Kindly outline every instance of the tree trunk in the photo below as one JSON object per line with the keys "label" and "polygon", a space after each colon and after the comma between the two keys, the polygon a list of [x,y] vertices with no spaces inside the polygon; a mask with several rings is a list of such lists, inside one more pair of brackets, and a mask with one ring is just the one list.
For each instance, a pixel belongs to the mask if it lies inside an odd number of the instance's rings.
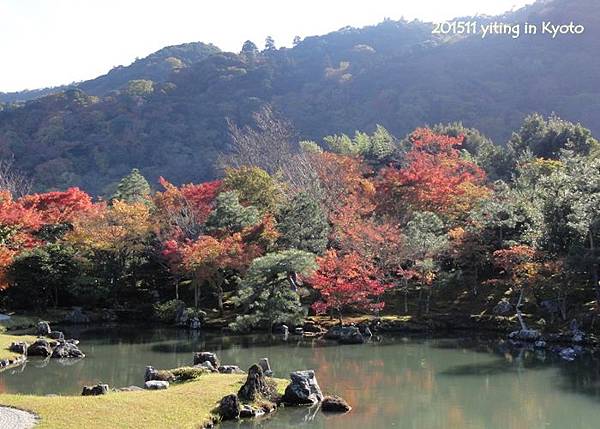
{"label": "tree trunk", "polygon": [[196,311],[199,307],[199,304],[200,294],[198,282],[195,279],[194,282],[194,303]]}
{"label": "tree trunk", "polygon": [[521,309],[520,309],[523,297],[523,290],[521,287],[520,291],[519,298],[515,308],[516,310],[516,315],[520,324],[521,328],[521,330],[527,330],[527,326],[526,326],[522,317]]}
{"label": "tree trunk", "polygon": [[408,312],[408,290],[405,290],[404,295],[404,312],[407,316]]}
{"label": "tree trunk", "polygon": [[591,269],[592,281],[594,288],[596,297],[596,301],[597,307],[600,306],[600,289],[598,273],[598,265],[596,260],[594,239],[592,232],[590,229],[589,234],[591,265]]}

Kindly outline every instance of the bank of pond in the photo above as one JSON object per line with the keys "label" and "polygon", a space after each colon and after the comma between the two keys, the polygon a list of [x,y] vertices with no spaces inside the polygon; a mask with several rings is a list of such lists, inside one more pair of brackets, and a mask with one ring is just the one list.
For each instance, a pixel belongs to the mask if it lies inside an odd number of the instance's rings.
{"label": "bank of pond", "polygon": [[[306,335],[225,335],[208,332],[130,325],[91,327],[69,326],[52,327],[67,339],[76,338],[85,358],[46,358],[30,355],[25,362],[0,372],[0,405],[31,411],[37,416],[36,427],[46,428],[92,427],[197,427],[211,424],[225,417],[220,427],[309,428],[466,427],[473,428],[568,427],[593,428],[600,417],[600,380],[595,345],[546,343],[505,336],[471,335],[437,337],[373,332],[372,337],[359,344],[340,344],[338,339]],[[330,414],[322,412],[322,400],[327,396],[340,396],[353,408],[350,412]],[[300,408],[288,401],[292,393],[305,398]],[[329,398],[326,407],[343,410],[336,398]],[[560,353],[567,347],[575,351],[572,357]],[[91,389],[83,397],[84,385]]]}

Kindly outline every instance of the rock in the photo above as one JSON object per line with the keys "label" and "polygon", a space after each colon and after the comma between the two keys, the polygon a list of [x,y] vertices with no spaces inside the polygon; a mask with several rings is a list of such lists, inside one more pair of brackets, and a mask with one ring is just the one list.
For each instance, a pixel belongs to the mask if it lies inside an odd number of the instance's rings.
{"label": "rock", "polygon": [[83,307],[73,307],[73,309],[70,313],[66,315],[64,321],[68,323],[75,324],[85,324],[90,322],[90,317],[83,313],[82,308]]}
{"label": "rock", "polygon": [[218,368],[218,372],[220,373],[229,374],[240,374],[244,372],[237,366],[235,365],[223,365]]}
{"label": "rock", "polygon": [[57,340],[64,340],[64,336],[63,332],[59,331],[52,331],[46,336],[49,338]]}
{"label": "rock", "polygon": [[494,306],[493,311],[494,315],[504,316],[510,314],[513,312],[513,306],[509,301],[507,298],[503,298]]}
{"label": "rock", "polygon": [[270,366],[269,359],[267,358],[261,358],[258,363],[258,364],[261,368],[262,369],[265,376],[269,377],[273,375],[273,371],[272,371]]}
{"label": "rock", "polygon": [[547,344],[546,345],[546,341],[540,340],[539,340],[534,343],[534,347],[537,349],[545,349]]}
{"label": "rock", "polygon": [[216,354],[211,352],[196,352],[194,355],[193,365],[198,365],[204,362],[210,362],[214,370],[220,366],[221,366],[220,362]]}
{"label": "rock", "polygon": [[249,405],[243,405],[241,408],[239,417],[244,418],[254,418],[259,417],[265,414],[265,411],[260,408],[256,408]]}
{"label": "rock", "polygon": [[145,382],[144,387],[145,389],[150,390],[163,390],[169,388],[169,382],[167,381],[155,380],[150,380]]}
{"label": "rock", "polygon": [[74,344],[69,342],[61,341],[54,349],[52,352],[52,358],[84,358],[85,354]]}
{"label": "rock", "polygon": [[363,344],[365,341],[365,339],[357,327],[349,326],[342,329],[340,337],[338,341],[342,344]]}
{"label": "rock", "polygon": [[262,369],[259,365],[255,364],[249,368],[246,381],[243,386],[238,390],[238,395],[241,400],[253,401],[260,398],[266,399],[270,399],[274,397],[276,393],[274,386],[268,383]]}
{"label": "rock", "polygon": [[144,377],[144,381],[150,381],[155,380],[162,381],[166,381],[170,382],[175,381],[176,378],[174,374],[167,370],[157,370],[151,366],[146,366]]}
{"label": "rock", "polygon": [[351,410],[351,406],[342,398],[338,396],[325,396],[322,401],[321,406],[321,410],[325,412],[347,412]]}
{"label": "rock", "polygon": [[287,336],[289,333],[289,328],[287,325],[283,324],[276,328],[274,332],[280,334],[284,334],[282,335]]}
{"label": "rock", "polygon": [[109,386],[106,384],[98,384],[94,386],[83,386],[82,394],[80,395],[85,396],[93,396],[104,395],[109,393]]}
{"label": "rock", "polygon": [[39,321],[37,325],[36,332],[38,336],[46,336],[51,333],[51,329],[49,323],[45,321]]}
{"label": "rock", "polygon": [[44,339],[38,339],[32,344],[27,348],[27,355],[32,356],[38,356],[47,357],[52,355],[52,349],[49,342]]}
{"label": "rock", "polygon": [[303,371],[295,371],[290,374],[291,382],[286,388],[282,400],[285,404],[292,405],[310,405],[318,403],[323,399],[323,395],[317,381],[313,370],[307,370]]}
{"label": "rock", "polygon": [[208,371],[209,372],[218,372],[218,369],[214,367],[210,361],[206,361],[199,364],[193,366],[197,368],[202,368]]}
{"label": "rock", "polygon": [[304,334],[304,331],[302,327],[296,327],[293,332],[295,336],[296,335],[301,336]]}
{"label": "rock", "polygon": [[532,329],[521,329],[523,330],[514,331],[509,334],[509,340],[520,341],[535,342],[541,338],[541,334],[540,331]]}
{"label": "rock", "polygon": [[223,420],[237,420],[240,416],[241,406],[238,398],[236,394],[231,394],[222,398],[219,404],[218,412],[222,419]]}
{"label": "rock", "polygon": [[318,333],[322,332],[322,330],[320,326],[315,323],[311,321],[308,321],[304,323],[303,327],[303,331],[305,332]]}
{"label": "rock", "polygon": [[144,391],[144,389],[138,386],[136,386],[132,385],[132,386],[123,387],[118,389],[116,389],[116,391],[123,392],[139,392]]}
{"label": "rock", "polygon": [[12,342],[9,348],[10,351],[16,353],[23,354],[23,355],[27,353],[28,344],[25,342]]}
{"label": "rock", "polygon": [[185,303],[183,301],[179,301],[176,308],[175,315],[175,322],[176,326],[187,326],[188,319],[188,315],[187,315]]}
{"label": "rock", "polygon": [[561,358],[567,361],[574,361],[577,356],[577,352],[572,348],[568,347],[561,350],[560,350],[559,354]]}

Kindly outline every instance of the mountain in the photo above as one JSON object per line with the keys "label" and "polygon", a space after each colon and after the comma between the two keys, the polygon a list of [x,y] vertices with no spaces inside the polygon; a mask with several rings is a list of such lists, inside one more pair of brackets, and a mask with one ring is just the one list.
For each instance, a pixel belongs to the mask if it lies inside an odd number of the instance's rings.
{"label": "mountain", "polygon": [[563,24],[572,21],[586,25],[583,35],[562,35],[552,39],[548,34],[524,35],[464,36],[432,35],[432,24],[389,20],[363,29],[347,28],[322,36],[308,37],[291,48],[255,50],[249,45],[239,54],[215,51],[181,67],[165,67],[172,54],[164,53],[140,67],[115,69],[109,74],[66,91],[42,97],[17,106],[6,106],[0,114],[0,157],[14,156],[17,165],[32,175],[39,190],[76,185],[96,194],[108,193],[116,181],[136,166],[153,182],[161,175],[176,183],[204,180],[217,175],[213,166],[216,155],[228,149],[227,117],[243,125],[250,122],[251,114],[267,102],[296,125],[298,138],[320,140],[324,135],[357,130],[371,131],[379,123],[399,137],[424,124],[463,121],[466,126],[476,127],[499,143],[504,143],[526,115],[534,111],[549,114],[554,112],[568,120],[578,121],[598,134],[600,130],[600,88],[596,79],[600,74],[600,3],[595,0],[547,0],[501,16],[468,18],[483,23],[536,23],[540,29],[543,21]]}
{"label": "mountain", "polygon": [[151,80],[157,82],[162,82],[167,80],[171,74],[220,51],[215,45],[197,42],[165,47],[143,59],[137,59],[128,66],[117,66],[106,74],[93,79],[74,84],[57,87],[6,93],[0,93],[0,103],[12,103],[26,101],[76,88],[83,90],[88,94],[102,96],[112,91],[122,89],[130,80]]}

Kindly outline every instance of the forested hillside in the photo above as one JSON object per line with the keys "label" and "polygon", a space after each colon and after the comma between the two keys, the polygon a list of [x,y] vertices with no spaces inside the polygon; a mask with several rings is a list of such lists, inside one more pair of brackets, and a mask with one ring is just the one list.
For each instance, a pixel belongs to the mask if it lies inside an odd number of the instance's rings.
{"label": "forested hillside", "polygon": [[[215,178],[215,157],[229,148],[227,117],[239,124],[249,123],[252,114],[267,102],[295,125],[298,140],[311,139],[319,141],[328,134],[361,130],[372,132],[378,123],[399,137],[422,125],[460,121],[483,132],[499,144],[505,143],[527,114],[536,111],[548,115],[553,112],[566,119],[579,122],[594,132],[600,131],[600,100],[596,82],[600,71],[598,18],[600,6],[595,0],[558,0],[542,2],[504,16],[485,19],[507,22],[575,21],[587,27],[582,36],[539,36],[514,39],[508,36],[433,37],[430,23],[390,21],[361,29],[347,28],[322,36],[305,38],[289,50],[268,46],[261,51],[248,42],[239,54],[221,52],[209,45],[186,45],[159,52],[131,66],[115,69],[108,74],[72,89],[21,104],[0,106],[0,157],[14,157],[17,166],[33,177],[35,190],[79,186],[94,194],[110,194],[119,178],[136,166],[154,184],[160,175],[177,184]],[[176,61],[182,51],[188,56],[184,65]]]}

